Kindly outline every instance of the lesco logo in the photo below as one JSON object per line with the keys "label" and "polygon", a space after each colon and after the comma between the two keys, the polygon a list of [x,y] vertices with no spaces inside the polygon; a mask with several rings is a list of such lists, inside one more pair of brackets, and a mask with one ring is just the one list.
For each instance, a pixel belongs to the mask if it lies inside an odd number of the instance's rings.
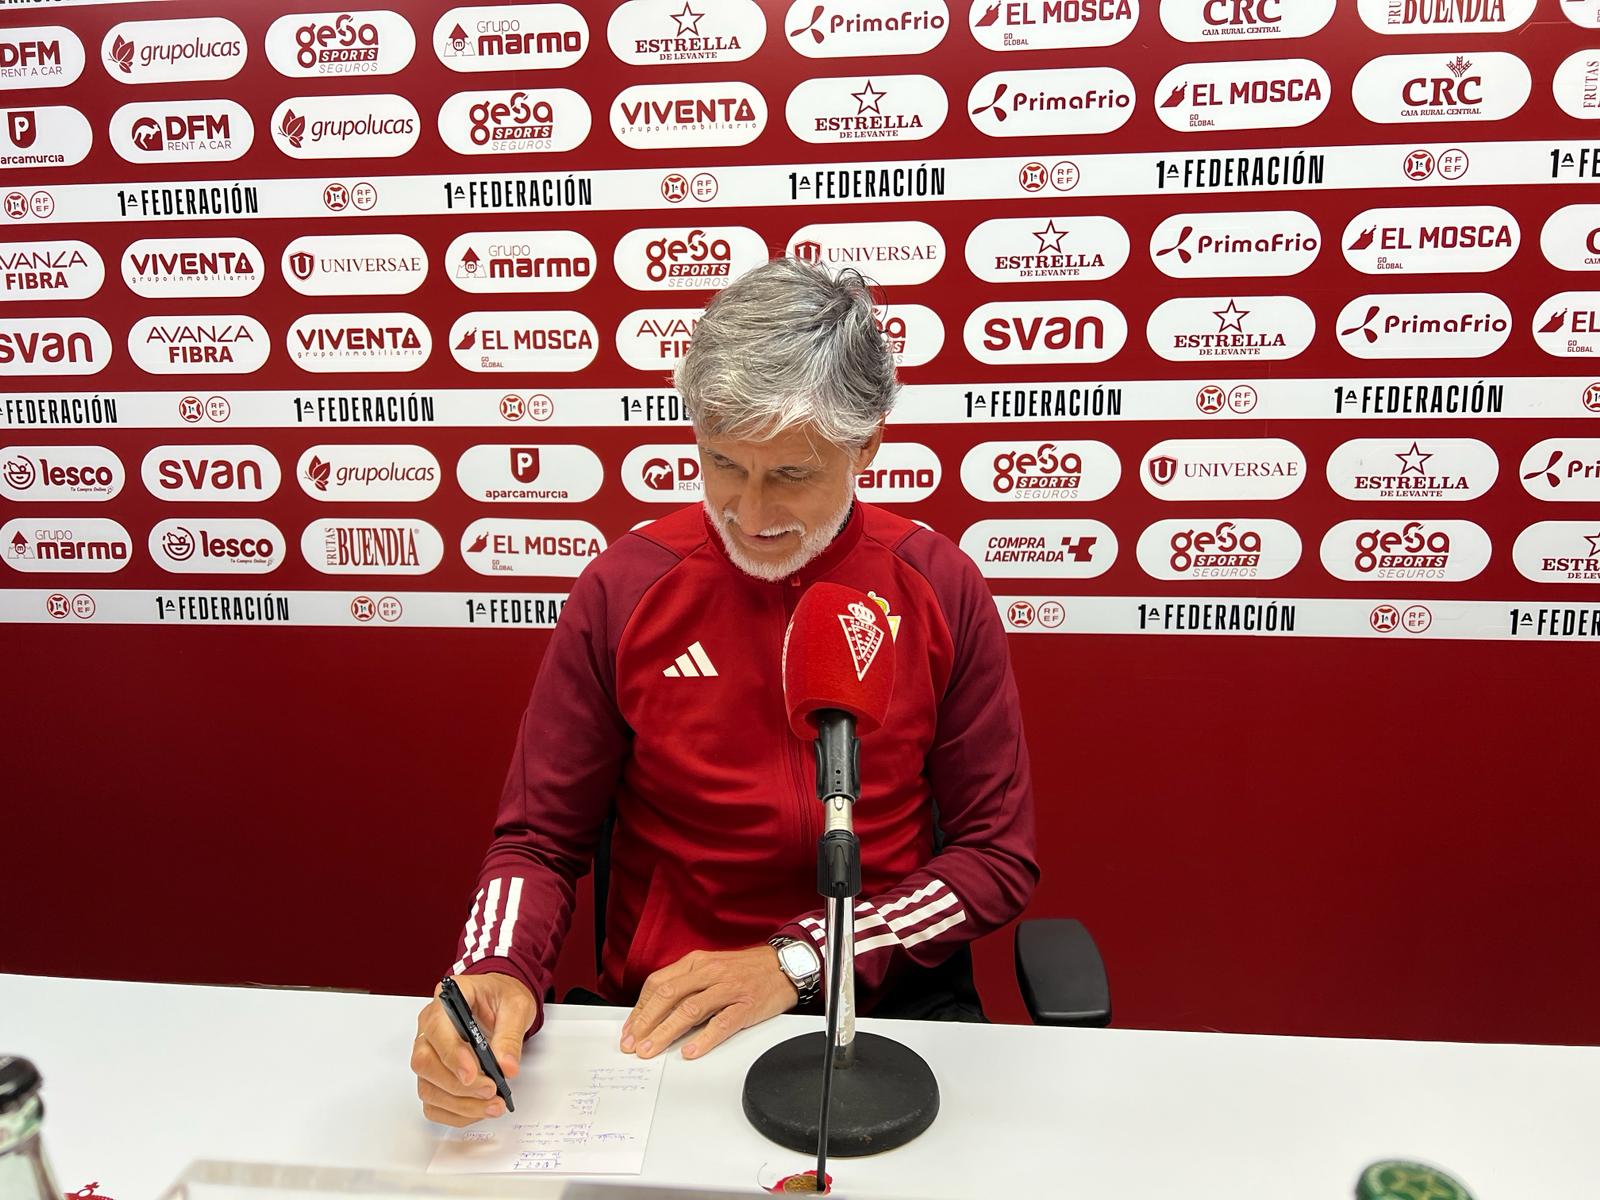
{"label": "lesco logo", "polygon": [[394,575],[419,575],[429,573],[438,566],[443,556],[443,541],[436,529],[426,522],[417,519],[347,518],[326,518],[310,522],[302,532],[300,545],[302,556],[313,569],[325,574]]}
{"label": "lesco logo", "polygon": [[598,491],[605,475],[599,458],[585,446],[570,444],[480,444],[469,448],[458,459],[456,471],[458,485],[468,497],[482,502],[501,503],[547,502],[574,503],[590,500]]}
{"label": "lesco logo", "polygon": [[391,445],[319,444],[302,452],[294,472],[301,489],[313,499],[328,502],[409,502],[425,500],[435,492],[441,479],[440,466],[432,453],[421,446],[405,444]]}
{"label": "lesco logo", "polygon": [[1131,80],[1120,71],[1106,66],[1022,71],[996,71],[979,78],[967,96],[966,109],[975,128],[991,137],[1028,137],[1044,135],[1088,135],[1112,132],[1126,123],[1135,109],[1135,92]]}
{"label": "lesco logo", "polygon": [[164,570],[176,574],[266,574],[276,569],[284,560],[286,545],[283,536],[274,524],[261,518],[170,518],[157,523],[150,531],[147,544],[151,559]]}
{"label": "lesco logo", "polygon": [[385,9],[347,12],[302,13],[280,17],[269,26],[263,42],[267,58],[278,74],[293,78],[321,78],[360,75],[388,75],[397,73],[411,61],[415,50],[415,34],[409,22],[399,14]]}
{"label": "lesco logo", "polygon": [[1319,32],[1327,25],[1335,9],[1335,0],[1161,0],[1160,19],[1168,34],[1176,40],[1195,43],[1303,38]]}
{"label": "lesco logo", "polygon": [[1519,466],[1519,474],[1524,489],[1537,499],[1552,501],[1577,501],[1584,502],[1600,500],[1600,438],[1550,438],[1536,443],[1525,453]]}
{"label": "lesco logo", "polygon": [[294,96],[279,103],[270,120],[274,142],[285,155],[298,159],[363,158],[394,158],[408,153],[415,145],[420,131],[420,118],[408,99],[394,94],[370,95]]}
{"label": "lesco logo", "polygon": [[1121,463],[1112,447],[1099,441],[986,441],[971,448],[964,456],[959,470],[964,489],[974,498],[988,502],[1089,501],[1102,499],[1116,487],[1121,477]]}
{"label": "lesco logo", "polygon": [[598,349],[598,334],[588,317],[574,310],[545,310],[541,311],[478,311],[465,313],[453,323],[449,336],[450,349],[457,362],[469,371],[484,372],[549,371],[568,372],[581,370],[593,361]]}
{"label": "lesco logo", "polygon": [[242,238],[210,235],[193,237],[140,239],[129,244],[120,260],[123,280],[134,294],[149,297],[233,297],[249,295],[259,287],[262,279],[262,260],[257,247]]}
{"label": "lesco logo", "polygon": [[622,482],[631,497],[645,502],[676,503],[699,500],[702,496],[701,463],[695,445],[646,444],[633,448],[624,458],[621,470]]}
{"label": "lesco logo", "polygon": [[593,244],[582,234],[568,230],[499,230],[467,233],[456,237],[445,253],[445,274],[458,289],[471,293],[501,293],[572,292],[584,287],[594,276],[597,257]]}
{"label": "lesco logo", "polygon": [[1547,220],[1542,228],[1540,238],[1541,251],[1548,262],[1561,269],[1571,271],[1600,271],[1600,204],[1574,204],[1557,209]]}
{"label": "lesco logo", "polygon": [[126,529],[116,521],[103,518],[61,518],[18,518],[0,526],[0,555],[8,567],[23,572],[83,573],[109,573],[121,570],[132,558],[132,543]]}
{"label": "lesco logo", "polygon": [[294,290],[305,295],[360,295],[407,294],[418,290],[429,270],[426,250],[412,237],[401,234],[316,235],[297,237],[286,245],[280,264],[284,278]]}
{"label": "lesco logo", "polygon": [[1306,459],[1298,446],[1281,438],[1249,439],[1170,439],[1156,443],[1142,458],[1139,475],[1148,493],[1160,499],[1172,501],[1199,500],[1282,499],[1298,489],[1306,477]]}
{"label": "lesco logo", "polygon": [[1296,275],[1312,265],[1321,249],[1320,229],[1312,218],[1293,209],[1249,212],[1185,212],[1165,218],[1152,233],[1149,245],[1150,258],[1163,273],[1174,278],[1273,277]]}
{"label": "lesco logo", "polygon": [[463,72],[540,70],[570,67],[581,59],[588,47],[589,31],[586,21],[576,9],[563,3],[492,5],[452,8],[437,20],[433,33],[433,52],[448,69]]}
{"label": "lesco logo", "polygon": [[619,141],[632,148],[737,146],[751,143],[767,125],[767,102],[756,88],[744,82],[731,81],[710,83],[634,85],[615,96],[610,108],[611,129]]}
{"label": "lesco logo", "polygon": [[1532,581],[1544,583],[1600,583],[1600,519],[1584,521],[1542,521],[1529,526],[1518,535],[1513,547],[1512,560],[1519,573]]}
{"label": "lesco logo", "polygon": [[945,335],[942,321],[934,311],[924,305],[890,305],[874,309],[874,319],[898,365],[904,367],[925,365],[935,357],[943,347]]}
{"label": "lesco logo", "polygon": [[128,335],[128,352],[140,369],[153,374],[246,374],[260,369],[270,353],[270,339],[262,324],[253,317],[241,314],[194,314],[143,317],[132,326]]}
{"label": "lesco logo", "polygon": [[973,38],[991,51],[1065,49],[1107,46],[1126,40],[1139,19],[1139,0],[1066,0],[1060,3],[1049,0],[983,0],[970,4],[968,20]]}
{"label": "lesco logo", "polygon": [[940,83],[926,75],[877,75],[811,79],[802,82],[788,95],[786,117],[790,130],[801,140],[813,144],[872,141],[914,141],[926,138],[943,126],[948,112],[948,98]]}
{"label": "lesco logo", "polygon": [[1357,0],[1357,8],[1362,21],[1371,29],[1381,34],[1414,35],[1507,32],[1516,29],[1527,22],[1535,10],[1537,0]]}
{"label": "lesco logo", "polygon": [[499,518],[482,518],[471,523],[462,534],[460,550],[463,561],[474,571],[483,575],[509,575],[566,578],[576,578],[607,546],[601,532],[588,522],[572,520],[523,520]]}
{"label": "lesco logo", "polygon": [[112,357],[111,337],[99,323],[86,317],[0,319],[0,375],[86,375],[98,373]]}
{"label": "lesco logo", "polygon": [[404,372],[414,369],[429,359],[432,347],[430,330],[421,319],[407,312],[340,313],[306,314],[292,323],[285,338],[289,356],[301,369],[315,373],[356,372]]}
{"label": "lesco logo", "polygon": [[1600,291],[1569,291],[1555,294],[1543,302],[1535,312],[1532,324],[1534,339],[1546,353],[1561,357],[1592,357],[1600,354]]}
{"label": "lesco logo", "polygon": [[867,0],[830,0],[822,4],[811,0],[794,0],[784,17],[782,27],[791,47],[804,57],[819,58],[920,55],[939,45],[948,31],[950,19],[945,0],[905,4],[897,9]]}
{"label": "lesco logo", "polygon": [[242,157],[254,140],[254,124],[246,109],[231,100],[214,99],[210,100],[173,100],[124,104],[111,117],[108,128],[112,144],[119,156],[132,163],[229,161]]}
{"label": "lesco logo", "polygon": [[608,22],[607,39],[613,54],[624,63],[643,66],[742,61],[751,57],[766,39],[766,18],[753,0],[697,0],[693,7],[678,0],[627,0],[614,10]]}
{"label": "lesco logo", "polygon": [[1556,70],[1552,85],[1554,97],[1564,112],[1571,116],[1582,119],[1600,119],[1600,51],[1592,48],[1578,51],[1564,60]]}
{"label": "lesco logo", "polygon": [[0,449],[0,494],[10,501],[106,501],[118,496],[124,486],[125,474],[121,460],[107,448],[90,445],[66,446],[10,446]]}
{"label": "lesco logo", "polygon": [[1351,440],[1334,449],[1326,466],[1329,486],[1337,494],[1350,500],[1435,500],[1450,501],[1474,499],[1486,493],[1498,478],[1499,462],[1491,446],[1477,439],[1424,437],[1389,437]]}
{"label": "lesco logo", "polygon": [[1390,55],[1372,59],[1356,74],[1351,97],[1359,113],[1371,122],[1397,124],[1418,121],[1487,121],[1504,119],[1522,109],[1532,91],[1531,73],[1521,59],[1510,53],[1481,51],[1470,53]]}
{"label": "lesco logo", "polygon": [[229,79],[238,74],[248,57],[248,44],[240,28],[229,20],[215,17],[122,22],[109,28],[101,43],[101,61],[111,78],[121,83],[140,84]]}
{"label": "lesco logo", "polygon": [[574,149],[589,136],[592,118],[587,102],[577,92],[561,88],[502,90],[474,90],[457,93],[446,100],[438,113],[438,129],[442,140],[457,154],[475,155],[559,152]]}
{"label": "lesco logo", "polygon": [[1026,363],[1087,363],[1107,361],[1120,351],[1127,340],[1127,320],[1116,306],[1101,300],[989,302],[971,311],[963,326],[963,341],[969,353],[979,361],[997,364]]}
{"label": "lesco logo", "polygon": [[157,445],[145,455],[141,465],[141,478],[147,491],[158,499],[173,501],[255,502],[269,498],[277,492],[281,482],[281,470],[275,457],[262,446],[248,444]]}
{"label": "lesco logo", "polygon": [[1130,255],[1130,242],[1124,226],[1108,216],[1059,216],[990,219],[976,226],[964,244],[967,266],[977,278],[996,283],[1106,279],[1120,271]]}
{"label": "lesco logo", "polygon": [[86,242],[75,240],[0,243],[0,300],[83,299],[97,294],[104,281],[104,264],[97,250]]}
{"label": "lesco logo", "polygon": [[42,106],[38,107],[0,109],[0,168],[35,168],[72,166],[84,160],[92,144],[92,133],[88,121],[77,109],[64,106]]}
{"label": "lesco logo", "polygon": [[1340,345],[1354,357],[1369,359],[1415,358],[1470,358],[1487,356],[1502,347],[1509,336],[1513,320],[1507,306],[1499,297],[1483,292],[1455,293],[1401,293],[1360,295],[1348,303],[1337,317],[1336,332]]}
{"label": "lesco logo", "polygon": [[0,33],[0,90],[27,90],[65,87],[74,82],[82,73],[85,63],[85,50],[76,33],[61,26],[16,27]]}
{"label": "lesco logo", "polygon": [[1118,542],[1112,530],[1102,522],[1091,520],[983,520],[970,525],[960,538],[960,548],[978,564],[981,573],[988,578],[1025,578],[1080,579],[1099,577],[1109,569],[1118,555]]}
{"label": "lesco logo", "polygon": [[1514,216],[1503,208],[1487,205],[1369,208],[1351,220],[1341,236],[1341,246],[1348,264],[1366,274],[1403,273],[1479,273],[1497,271],[1511,261],[1520,245],[1520,228]]}
{"label": "lesco logo", "polygon": [[1187,63],[1168,72],[1154,90],[1155,113],[1170,128],[1184,132],[1293,127],[1304,126],[1323,114],[1332,91],[1325,68],[1311,60],[1303,58],[1225,62]]}
{"label": "lesco logo", "polygon": [[612,260],[618,278],[631,289],[643,291],[719,289],[744,272],[768,261],[768,250],[763,236],[743,226],[680,227],[632,229],[617,241]]}
{"label": "lesco logo", "polygon": [[880,503],[906,503],[924,501],[938,488],[942,475],[942,465],[938,455],[922,443],[894,441],[882,443],[871,464],[856,476],[855,491],[865,501]]}
{"label": "lesco logo", "polygon": [[1303,549],[1300,537],[1292,525],[1282,521],[1247,517],[1187,518],[1156,521],[1141,533],[1136,552],[1141,569],[1151,578],[1167,580],[1210,579],[1240,579],[1257,580],[1282,578],[1298,564]]}
{"label": "lesco logo", "polygon": [[617,352],[628,365],[638,370],[649,371],[669,370],[679,362],[687,350],[702,309],[641,309],[627,314],[620,322],[616,332]]}
{"label": "lesco logo", "polygon": [[1320,549],[1322,563],[1330,575],[1343,580],[1361,581],[1370,579],[1455,582],[1475,578],[1489,562],[1491,542],[1485,530],[1472,522],[1457,520],[1350,520],[1335,525],[1323,537]]}
{"label": "lesco logo", "polygon": [[788,241],[787,254],[839,271],[852,266],[880,284],[925,283],[934,277],[944,264],[946,249],[942,234],[933,226],[921,221],[873,221],[869,222],[816,224],[801,227]]}
{"label": "lesco logo", "polygon": [[1155,309],[1147,321],[1147,342],[1158,355],[1170,361],[1229,360],[1283,360],[1295,357],[1309,347],[1317,326],[1313,312],[1302,300],[1288,295],[1256,296],[1230,295],[1180,298],[1164,302]]}

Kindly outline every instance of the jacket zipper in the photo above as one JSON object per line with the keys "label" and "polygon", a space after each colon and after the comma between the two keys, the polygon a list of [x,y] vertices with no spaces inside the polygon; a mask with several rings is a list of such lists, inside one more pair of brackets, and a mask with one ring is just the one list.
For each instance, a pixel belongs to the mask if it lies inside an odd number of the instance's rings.
{"label": "jacket zipper", "polygon": [[[790,732],[786,746],[796,810],[799,861],[810,861],[810,857],[814,857],[816,844],[822,833],[822,808],[815,795],[814,767],[808,768],[808,743],[803,743]],[[792,617],[802,590],[799,580],[795,579],[783,585],[784,628]]]}

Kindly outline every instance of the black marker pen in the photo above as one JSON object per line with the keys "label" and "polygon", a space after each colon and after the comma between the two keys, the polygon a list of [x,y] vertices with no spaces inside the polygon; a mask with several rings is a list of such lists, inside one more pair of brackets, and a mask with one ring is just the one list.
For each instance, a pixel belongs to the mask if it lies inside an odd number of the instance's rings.
{"label": "black marker pen", "polygon": [[470,1008],[453,977],[446,975],[441,982],[440,1002],[462,1039],[473,1049],[481,1069],[493,1082],[500,1097],[504,1100],[508,1112],[515,1112],[509,1085],[503,1074],[487,1041],[473,1016]]}

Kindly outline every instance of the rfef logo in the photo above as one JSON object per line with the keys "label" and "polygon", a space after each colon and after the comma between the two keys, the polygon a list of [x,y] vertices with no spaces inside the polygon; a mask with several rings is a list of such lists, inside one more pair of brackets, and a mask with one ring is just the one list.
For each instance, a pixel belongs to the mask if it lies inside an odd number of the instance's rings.
{"label": "rfef logo", "polygon": [[987,578],[1095,578],[1105,573],[1116,560],[1119,544],[1109,526],[1095,520],[985,520],[970,525],[960,538],[961,549],[978,564],[981,573]]}
{"label": "rfef logo", "polygon": [[1157,86],[1154,94],[1156,115],[1171,129],[1185,132],[1296,127],[1310,123],[1324,112],[1331,94],[1331,83],[1323,66],[1304,58],[1229,62],[1187,63],[1168,72]]}
{"label": "rfef logo", "polygon": [[692,6],[679,0],[628,0],[617,7],[608,21],[607,36],[613,55],[629,65],[669,65],[740,61],[750,58],[762,44],[766,35],[766,20],[759,6],[751,0],[696,0]]}
{"label": "rfef logo", "polygon": [[111,78],[126,84],[169,83],[233,78],[242,69],[248,54],[248,44],[238,25],[220,17],[121,22],[110,27],[101,43],[101,60]]}
{"label": "rfef logo", "polygon": [[267,499],[276,493],[281,483],[281,470],[275,457],[262,446],[248,444],[157,445],[146,454],[141,464],[141,479],[147,491],[158,499],[172,501],[252,502]]}
{"label": "rfef logo", "polygon": [[1108,216],[1054,216],[992,219],[977,225],[967,239],[965,249],[966,264],[977,278],[996,283],[1106,279],[1120,271],[1129,259],[1130,243],[1125,227]]}
{"label": "rfef logo", "polygon": [[475,572],[485,575],[507,575],[564,578],[576,578],[606,547],[604,536],[589,522],[570,520],[520,520],[490,517],[475,520],[463,531],[460,547],[462,559]]}
{"label": "rfef logo", "polygon": [[433,48],[441,63],[457,72],[508,71],[558,69],[574,65],[588,49],[589,29],[581,13],[566,4],[542,3],[476,6],[451,9],[438,19],[433,32]]}
{"label": "rfef logo", "polygon": [[1369,208],[1351,220],[1340,239],[1347,263],[1366,274],[1403,273],[1485,273],[1503,268],[1514,256],[1520,244],[1520,228],[1514,216],[1501,207],[1486,205]]}
{"label": "rfef logo", "polygon": [[960,470],[962,483],[969,495],[986,502],[1091,501],[1104,498],[1116,487],[1121,475],[1121,462],[1110,445],[1096,441],[994,441],[977,444],[964,455]]}
{"label": "rfef logo", "polygon": [[198,237],[140,239],[129,244],[122,256],[121,271],[125,284],[136,294],[148,297],[234,297],[252,294],[260,285],[263,275],[261,254],[253,244],[239,237],[202,236]]}
{"label": "rfef logo", "polygon": [[107,501],[118,495],[124,486],[125,474],[121,460],[107,448],[90,445],[58,446],[10,446],[0,449],[0,494],[9,500],[21,502],[56,501]]}
{"label": "rfef logo", "polygon": [[581,370],[592,362],[598,350],[598,334],[588,317],[574,310],[506,311],[471,311],[458,318],[451,327],[449,342],[452,354],[461,366],[476,372],[555,371],[568,372]]}
{"label": "rfef logo", "polygon": [[1219,518],[1164,519],[1148,526],[1140,536],[1136,552],[1141,569],[1152,578],[1168,580],[1205,579],[1280,579],[1298,564],[1302,551],[1301,539],[1292,525],[1278,520],[1239,517]]}
{"label": "rfef logo", "polygon": [[86,242],[75,240],[0,243],[0,301],[52,299],[85,299],[97,293],[104,281],[104,264],[97,250]]}
{"label": "rfef logo", "polygon": [[82,74],[86,58],[84,48],[76,33],[59,26],[11,28],[0,33],[0,90],[25,90],[66,87]]}
{"label": "rfef logo", "polygon": [[1139,0],[983,0],[970,4],[968,21],[973,38],[991,51],[1069,49],[1114,45],[1128,38],[1139,20]]}
{"label": "rfef logo", "polygon": [[34,573],[109,573],[121,570],[131,560],[132,544],[126,529],[116,521],[104,518],[64,518],[17,518],[0,527],[0,556],[8,566],[18,571]]}
{"label": "rfef logo", "polygon": [[265,574],[277,569],[285,557],[286,543],[279,529],[269,521],[257,518],[171,518],[159,522],[151,529],[147,543],[151,559],[164,570],[176,574]]}
{"label": "rfef logo", "polygon": [[423,364],[431,354],[431,334],[426,324],[413,314],[401,312],[306,314],[292,323],[285,338],[289,356],[302,370],[319,373],[354,372],[407,372]]}
{"label": "rfef logo", "polygon": [[979,361],[997,364],[1026,363],[1104,362],[1120,351],[1127,340],[1127,322],[1121,311],[1104,300],[1075,301],[993,302],[979,306],[967,317],[962,332],[967,351]]}
{"label": "rfef logo", "polygon": [[415,50],[415,33],[405,18],[389,10],[355,11],[293,14],[277,18],[268,29],[263,43],[270,64],[279,74],[293,78],[338,77],[354,75],[385,75],[397,73],[411,61]]}
{"label": "rfef logo", "polygon": [[100,372],[112,356],[110,334],[97,322],[88,318],[62,317],[58,318],[0,318],[0,375],[88,375]]}

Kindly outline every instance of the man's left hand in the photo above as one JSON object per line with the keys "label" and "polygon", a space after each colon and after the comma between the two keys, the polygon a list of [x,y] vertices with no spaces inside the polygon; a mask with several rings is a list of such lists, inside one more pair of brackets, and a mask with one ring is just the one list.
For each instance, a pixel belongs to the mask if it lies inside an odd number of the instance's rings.
{"label": "man's left hand", "polygon": [[695,951],[648,976],[637,1003],[622,1027],[621,1049],[647,1059],[665,1050],[682,1034],[704,1024],[704,1028],[683,1049],[684,1058],[698,1058],[733,1034],[796,1007],[799,995],[779,966],[776,950],[768,944],[735,951]]}

